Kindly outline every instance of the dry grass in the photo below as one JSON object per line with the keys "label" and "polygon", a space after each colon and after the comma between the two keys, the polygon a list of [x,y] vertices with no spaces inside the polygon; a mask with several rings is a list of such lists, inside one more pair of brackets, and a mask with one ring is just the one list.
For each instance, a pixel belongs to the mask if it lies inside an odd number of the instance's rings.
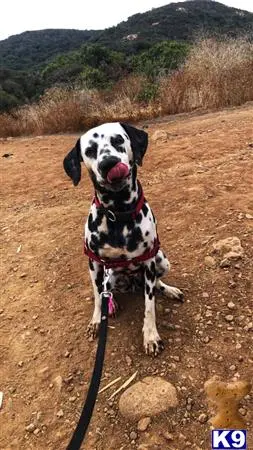
{"label": "dry grass", "polygon": [[177,113],[191,111],[195,109],[212,109],[230,106],[237,106],[249,101],[253,100],[253,44],[244,39],[232,40],[228,40],[220,42],[214,39],[205,39],[198,42],[192,49],[184,66],[170,77],[161,80],[160,87],[160,93],[161,105],[163,113]]}
{"label": "dry grass", "polygon": [[37,135],[64,132],[73,132],[83,130],[107,121],[127,121],[134,122],[164,114],[172,114],[191,111],[197,109],[212,109],[230,106],[237,106],[253,99],[253,44],[244,39],[219,41],[214,39],[201,39],[192,49],[184,66],[169,76],[160,79],[157,99],[144,104],[138,100],[147,80],[144,76],[130,76],[116,84],[110,92],[101,92],[94,90],[86,90],[54,88],[47,91],[38,104],[23,107],[9,114],[0,114],[0,136],[3,137],[36,134]]}

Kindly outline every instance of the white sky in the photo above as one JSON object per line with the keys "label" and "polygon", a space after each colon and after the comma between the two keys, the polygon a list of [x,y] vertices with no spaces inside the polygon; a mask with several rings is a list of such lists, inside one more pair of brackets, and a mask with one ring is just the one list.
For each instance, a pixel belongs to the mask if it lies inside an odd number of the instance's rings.
{"label": "white sky", "polygon": [[[11,35],[20,33],[29,30],[35,30],[49,28],[71,28],[84,30],[85,29],[103,29],[115,25],[136,13],[146,11],[150,9],[165,5],[172,2],[168,0],[98,0],[1,0],[2,4],[0,10],[0,40],[4,39]],[[253,12],[253,0],[220,0],[220,3]]]}

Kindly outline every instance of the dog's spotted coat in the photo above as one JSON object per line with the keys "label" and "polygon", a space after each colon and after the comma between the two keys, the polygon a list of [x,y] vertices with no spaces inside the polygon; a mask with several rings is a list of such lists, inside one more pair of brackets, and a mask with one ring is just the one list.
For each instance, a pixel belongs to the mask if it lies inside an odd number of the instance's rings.
{"label": "dog's spotted coat", "polygon": [[[85,243],[90,250],[102,259],[131,259],[143,254],[146,250],[152,248],[157,238],[156,221],[148,202],[145,200],[142,208],[134,219],[130,214],[126,215],[127,219],[113,221],[106,211],[125,212],[132,211],[137,203],[139,195],[139,185],[137,181],[137,165],[141,165],[148,145],[148,136],[146,132],[122,123],[107,123],[90,130],[81,136],[74,147],[64,159],[64,168],[73,181],[74,185],[78,184],[81,178],[81,162],[83,161],[88,171],[95,188],[96,194],[104,208],[100,209],[92,202],[85,228]],[[88,334],[94,338],[97,333],[101,318],[101,292],[106,291],[124,291],[143,289],[145,298],[145,312],[143,329],[144,341],[144,346],[147,353],[156,355],[165,348],[157,330],[155,314],[155,294],[157,290],[168,296],[180,300],[184,299],[182,292],[176,288],[163,283],[160,278],[168,273],[170,265],[163,252],[159,250],[156,256],[137,265],[131,264],[126,268],[104,269],[103,264],[91,259],[89,261],[89,270],[94,291],[95,305],[93,316],[88,328]],[[108,181],[108,172],[120,162],[128,169],[127,175]]]}

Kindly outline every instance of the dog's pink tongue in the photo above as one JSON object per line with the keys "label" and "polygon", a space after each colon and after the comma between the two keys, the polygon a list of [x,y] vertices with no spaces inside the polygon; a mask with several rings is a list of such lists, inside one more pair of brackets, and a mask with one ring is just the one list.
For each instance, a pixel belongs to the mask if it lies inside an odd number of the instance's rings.
{"label": "dog's pink tongue", "polygon": [[127,177],[129,173],[129,169],[127,165],[121,162],[119,162],[108,172],[107,177],[108,182],[112,183],[114,181],[118,181],[116,180],[122,179]]}

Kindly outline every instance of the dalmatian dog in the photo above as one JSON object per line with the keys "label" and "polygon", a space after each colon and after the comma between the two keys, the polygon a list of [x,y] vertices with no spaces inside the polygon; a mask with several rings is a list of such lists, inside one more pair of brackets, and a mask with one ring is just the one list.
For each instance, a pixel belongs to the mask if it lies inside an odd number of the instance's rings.
{"label": "dalmatian dog", "polygon": [[81,178],[81,163],[83,162],[87,169],[94,186],[95,194],[85,226],[85,251],[89,258],[89,270],[94,292],[95,303],[94,312],[87,331],[89,337],[95,338],[98,332],[101,319],[101,298],[103,292],[124,292],[142,290],[145,298],[145,311],[143,329],[144,347],[147,354],[157,355],[165,348],[157,330],[155,308],[155,293],[159,292],[175,300],[183,301],[183,293],[178,289],[164,283],[160,278],[168,273],[170,266],[168,259],[159,247],[159,243],[155,217],[147,201],[144,197],[142,189],[137,177],[137,165],[141,166],[148,144],[148,137],[147,133],[128,124],[116,122],[104,124],[89,130],[78,139],[75,146],[67,155],[64,160],[64,169],[76,187]]}

